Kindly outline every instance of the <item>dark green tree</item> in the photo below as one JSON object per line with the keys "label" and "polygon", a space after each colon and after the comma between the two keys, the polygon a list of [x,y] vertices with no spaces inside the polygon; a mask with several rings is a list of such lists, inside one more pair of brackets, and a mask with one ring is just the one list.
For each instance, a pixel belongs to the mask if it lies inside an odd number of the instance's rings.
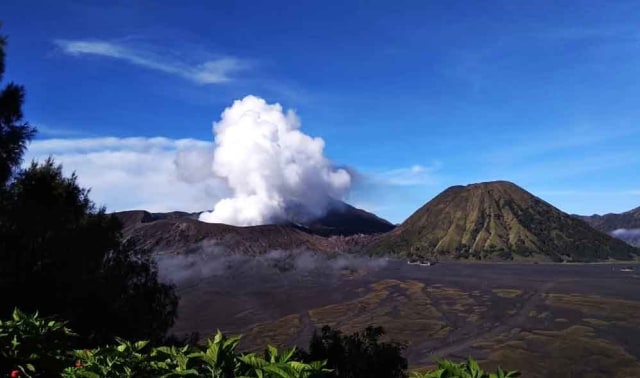
{"label": "dark green tree", "polygon": [[[24,101],[24,87],[9,82],[0,92],[0,185],[4,187],[12,175],[14,171],[21,163],[23,154],[27,144],[35,134],[35,129],[29,126],[29,124],[23,120],[22,106]],[[6,37],[0,35],[0,82],[2,82],[5,69],[5,57]]]}
{"label": "dark green tree", "polygon": [[315,331],[310,342],[309,352],[301,352],[302,356],[306,361],[321,360],[327,360],[327,368],[334,370],[329,375],[338,378],[358,378],[362,377],[375,378],[401,378],[406,377],[407,361],[402,355],[405,345],[395,342],[380,342],[380,338],[384,333],[383,327],[368,327],[362,331],[347,335],[328,326],[324,326],[319,332]]}
{"label": "dark green tree", "polygon": [[70,325],[80,334],[95,342],[109,341],[115,336],[137,339],[158,340],[172,324],[175,314],[177,301],[172,287],[158,282],[155,266],[148,253],[122,241],[120,221],[102,209],[96,209],[88,196],[88,191],[78,186],[75,175],[64,177],[61,167],[50,159],[40,165],[34,164],[17,174],[9,189],[9,201],[5,211],[10,227],[4,236],[4,246],[10,261],[3,261],[3,265],[8,268],[3,281],[18,290],[11,290],[6,303],[30,311],[38,310],[45,314],[56,314],[70,320]]}
{"label": "dark green tree", "polygon": [[[0,316],[6,316],[16,307],[32,312],[37,310],[43,315],[58,315],[66,319],[79,335],[79,342],[89,343],[112,342],[114,336],[159,341],[175,320],[177,301],[173,287],[159,282],[155,266],[148,253],[123,241],[120,222],[102,208],[97,208],[89,197],[89,191],[79,186],[75,174],[65,178],[61,166],[50,159],[41,164],[32,163],[27,169],[20,169],[23,153],[34,132],[22,118],[23,87],[10,84],[3,92],[0,101],[0,185],[0,294]],[[5,38],[0,45],[0,57],[4,57]]]}

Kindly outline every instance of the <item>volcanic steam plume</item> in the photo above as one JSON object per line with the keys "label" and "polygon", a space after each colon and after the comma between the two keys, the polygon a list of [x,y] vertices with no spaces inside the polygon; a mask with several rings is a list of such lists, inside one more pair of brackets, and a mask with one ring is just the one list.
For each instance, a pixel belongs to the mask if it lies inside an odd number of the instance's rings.
{"label": "volcanic steam plume", "polygon": [[220,120],[214,124],[214,151],[212,169],[214,174],[225,181],[230,190],[231,195],[217,202],[212,212],[203,212],[198,219],[211,223],[223,223],[240,226],[256,225],[286,221],[303,222],[322,216],[326,212],[332,198],[341,199],[350,190],[351,178],[347,170],[334,168],[329,160],[323,155],[324,141],[320,138],[313,138],[300,131],[300,121],[292,109],[285,113],[280,104],[269,104],[263,99],[253,96],[248,96],[235,102],[223,112]]}

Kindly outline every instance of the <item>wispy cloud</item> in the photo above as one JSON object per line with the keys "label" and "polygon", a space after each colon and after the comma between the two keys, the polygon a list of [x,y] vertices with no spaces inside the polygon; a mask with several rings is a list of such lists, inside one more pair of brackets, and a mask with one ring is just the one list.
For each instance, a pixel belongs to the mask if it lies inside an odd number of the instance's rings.
{"label": "wispy cloud", "polygon": [[439,169],[438,165],[430,167],[419,165],[415,165],[408,167],[398,168],[372,174],[374,181],[391,186],[416,186],[421,185],[436,184],[438,181],[435,176],[435,172]]}
{"label": "wispy cloud", "polygon": [[37,130],[39,136],[44,136],[49,138],[58,137],[77,137],[88,136],[89,133],[84,130],[62,127],[53,127],[46,124],[36,123],[31,123]]}
{"label": "wispy cloud", "polygon": [[206,176],[201,166],[209,165],[213,147],[211,142],[192,139],[174,139],[159,137],[152,138],[142,137],[128,138],[101,137],[97,138],[59,139],[36,140],[31,143],[25,157],[25,164],[29,164],[32,160],[42,161],[51,155],[58,163],[62,163],[65,174],[77,172],[79,183],[84,187],[91,188],[91,197],[97,204],[106,206],[109,211],[133,209],[145,209],[151,211],[202,211],[211,208],[226,192],[226,184],[211,174]]}
{"label": "wispy cloud", "polygon": [[605,144],[612,141],[619,140],[640,135],[640,127],[635,126],[631,127],[626,127],[598,128],[597,127],[570,127],[559,131],[543,132],[528,135],[524,138],[512,142],[511,146],[505,146],[497,150],[489,152],[483,156],[488,162],[493,163],[508,161],[517,161],[528,160],[533,157],[540,156],[547,156],[551,153],[566,151],[574,152],[579,151],[584,148]]}
{"label": "wispy cloud", "polygon": [[573,178],[586,178],[590,177],[597,172],[614,172],[620,169],[635,170],[640,164],[640,156],[633,151],[624,151],[620,152],[612,152],[593,154],[588,156],[580,155],[549,159],[532,159],[530,163],[525,163],[504,167],[490,168],[490,172],[494,174],[497,172],[504,178],[517,182],[530,183],[546,183]]}
{"label": "wispy cloud", "polygon": [[442,164],[436,160],[427,165],[417,164],[407,166],[387,167],[369,167],[361,169],[349,168],[354,184],[347,198],[347,202],[383,217],[393,223],[400,223],[409,215],[444,188],[444,182],[448,182],[448,178],[440,172]]}
{"label": "wispy cloud", "polygon": [[563,190],[538,190],[532,189],[537,195],[546,196],[570,196],[574,197],[577,196],[588,197],[586,196],[594,197],[598,196],[605,197],[617,196],[634,195],[640,195],[640,191],[630,190]]}
{"label": "wispy cloud", "polygon": [[169,151],[183,149],[191,147],[200,147],[210,145],[210,142],[193,139],[172,139],[164,137],[130,137],[126,138],[114,137],[98,137],[96,138],[58,139],[50,139],[35,141],[29,147],[28,152],[35,155],[48,154],[76,154],[89,153],[102,150],[115,151],[133,151],[137,152],[158,151]]}
{"label": "wispy cloud", "polygon": [[618,237],[640,237],[640,229],[617,229],[613,231],[612,230],[611,235]]}
{"label": "wispy cloud", "polygon": [[178,76],[200,84],[217,84],[227,82],[232,80],[231,74],[248,69],[250,65],[244,60],[229,56],[196,64],[186,64],[156,53],[142,49],[136,49],[110,42],[97,40],[72,40],[58,39],[53,42],[65,53],[74,56],[91,55],[117,59],[142,67]]}
{"label": "wispy cloud", "polygon": [[595,214],[620,213],[638,207],[638,196],[640,193],[633,189],[627,189],[614,186],[607,188],[600,189],[596,188],[583,188],[571,189],[555,188],[551,183],[545,186],[539,185],[528,186],[525,188],[535,195],[540,197],[552,204],[569,213],[587,215]]}

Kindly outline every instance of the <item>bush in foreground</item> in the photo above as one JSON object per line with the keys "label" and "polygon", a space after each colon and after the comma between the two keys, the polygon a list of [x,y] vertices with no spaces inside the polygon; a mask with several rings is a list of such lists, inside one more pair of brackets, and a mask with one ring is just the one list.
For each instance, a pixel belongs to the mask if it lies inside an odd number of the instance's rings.
{"label": "bush in foreground", "polygon": [[16,370],[24,376],[51,376],[62,371],[68,364],[71,357],[70,349],[75,335],[61,322],[41,318],[38,314],[27,314],[15,309],[10,320],[0,320],[0,377],[4,377],[6,372]]}
{"label": "bush in foreground", "polygon": [[83,377],[87,378],[112,377],[215,377],[223,378],[242,377],[285,378],[308,378],[323,377],[327,371],[324,361],[305,363],[291,359],[296,349],[291,349],[280,352],[275,347],[268,347],[263,356],[252,353],[243,354],[237,351],[239,337],[227,337],[219,332],[202,347],[187,346],[181,347],[151,347],[147,341],[130,342],[122,339],[116,339],[116,344],[92,349],[74,350],[65,349],[73,342],[75,335],[61,322],[41,318],[38,314],[27,314],[15,309],[11,320],[0,322],[0,376],[38,377],[50,377],[59,376],[67,378]]}
{"label": "bush in foreground", "polygon": [[310,342],[308,353],[301,352],[302,357],[306,360],[328,360],[328,367],[333,370],[329,375],[330,377],[351,378],[361,377],[374,378],[401,378],[406,377],[407,361],[402,355],[405,345],[394,342],[382,342],[378,339],[385,333],[382,327],[368,327],[361,332],[356,332],[352,334],[344,334],[325,325],[319,332],[314,332]]}
{"label": "bush in foreground", "polygon": [[466,362],[457,363],[447,360],[439,361],[437,370],[424,373],[416,373],[412,374],[411,378],[512,378],[519,377],[520,373],[516,371],[505,371],[499,368],[495,373],[484,372],[480,367],[477,362],[472,359],[468,359]]}
{"label": "bush in foreground", "polygon": [[[348,377],[359,378],[376,376],[366,364],[383,368],[379,363],[393,364],[395,360],[390,357],[397,344],[377,343],[377,337],[382,333],[381,329],[369,328],[363,332],[345,336],[326,327],[314,339],[310,353],[302,352],[304,362],[296,357],[296,348],[280,351],[270,345],[262,355],[251,353],[240,353],[237,349],[239,337],[228,337],[219,332],[203,346],[171,346],[151,347],[147,341],[132,342],[116,338],[116,344],[91,349],[73,350],[69,347],[77,336],[61,322],[43,318],[36,314],[27,314],[15,309],[10,320],[0,322],[0,377],[53,377],[58,376],[67,378],[134,377],[203,377],[226,378],[240,377],[253,378],[293,378]],[[444,360],[440,362],[437,370],[421,374],[413,373],[412,378],[505,378],[518,377],[518,373],[499,370],[495,373],[484,373],[474,360],[458,363]],[[373,361],[379,348],[385,349],[390,358]],[[307,360],[319,354],[326,354],[326,359],[315,361]],[[399,377],[406,376],[405,365],[394,374]]]}

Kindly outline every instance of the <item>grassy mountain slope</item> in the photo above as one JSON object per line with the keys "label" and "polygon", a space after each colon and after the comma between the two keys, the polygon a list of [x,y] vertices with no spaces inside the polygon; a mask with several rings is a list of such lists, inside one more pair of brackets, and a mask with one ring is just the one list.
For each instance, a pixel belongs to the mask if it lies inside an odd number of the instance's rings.
{"label": "grassy mountain slope", "polygon": [[368,252],[374,254],[396,254],[408,256],[440,257],[457,259],[461,258],[506,260],[523,258],[541,260],[564,261],[599,261],[611,259],[631,259],[638,251],[632,247],[599,231],[595,230],[586,223],[563,212],[512,183],[504,181],[496,181],[448,188],[418,210],[396,229],[381,236],[368,247]]}

